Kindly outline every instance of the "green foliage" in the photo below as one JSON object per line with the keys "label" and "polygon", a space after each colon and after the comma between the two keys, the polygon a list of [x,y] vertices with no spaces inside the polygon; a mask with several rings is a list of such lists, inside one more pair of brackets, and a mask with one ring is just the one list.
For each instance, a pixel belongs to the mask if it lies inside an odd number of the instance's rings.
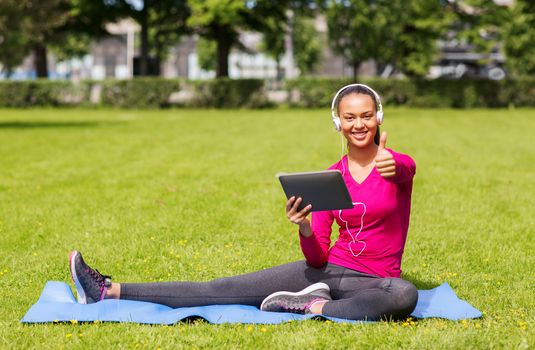
{"label": "green foliage", "polygon": [[511,12],[511,17],[505,24],[505,31],[504,50],[506,54],[506,64],[509,70],[514,74],[519,75],[526,74],[535,75],[535,2],[528,0],[517,0]]}
{"label": "green foliage", "polygon": [[227,78],[220,78],[212,80],[189,82],[193,85],[194,91],[194,99],[187,105],[192,107],[213,108],[261,108],[270,106],[265,94],[264,87],[264,81],[259,79],[243,79],[235,80]]}
{"label": "green foliage", "polygon": [[394,37],[389,39],[385,44],[393,46],[393,54],[389,61],[399,71],[410,77],[423,77],[427,75],[429,68],[439,57],[439,52],[437,44],[437,40],[445,36],[454,16],[450,11],[444,11],[439,1],[403,0],[391,1],[389,7],[390,22],[387,26],[392,27],[396,27],[396,31],[391,33]]}
{"label": "green foliage", "polygon": [[49,107],[54,106],[80,105],[86,103],[89,99],[91,82],[87,82],[76,84],[66,81],[50,81],[42,79],[27,81],[0,81],[0,106],[21,108],[43,106]]}
{"label": "green foliage", "polygon": [[365,0],[347,0],[349,1],[331,2],[326,12],[329,35],[329,42],[334,51],[345,59],[353,68],[353,75],[356,79],[358,68],[362,62],[372,58],[385,58],[384,50],[388,49],[386,42],[389,33],[384,32],[390,30],[386,26],[388,13],[384,8],[384,1],[380,1],[372,6]]}
{"label": "green foliage", "polygon": [[106,106],[125,108],[159,108],[169,106],[169,98],[172,93],[179,90],[180,84],[179,80],[144,77],[130,80],[112,80],[104,81],[102,87],[101,103]]}
{"label": "green foliage", "polygon": [[29,38],[21,28],[28,23],[22,14],[25,7],[25,3],[19,0],[4,0],[0,2],[0,63],[3,67],[2,68],[5,72],[10,73],[14,68],[20,64],[26,55],[28,50],[28,44]]}
{"label": "green foliage", "polygon": [[[0,40],[0,62],[9,69],[18,65],[26,55],[33,50],[41,53],[41,58],[46,61],[46,49],[49,45],[61,59],[82,55],[87,52],[91,38],[99,37],[105,34],[104,23],[115,18],[115,13],[112,6],[107,1],[79,0],[1,0],[0,5],[0,33],[5,40]],[[38,74],[46,73],[46,66],[45,62],[41,67],[45,67],[44,73],[38,68]],[[37,51],[36,47],[44,48],[44,51]]]}
{"label": "green foliage", "polygon": [[[492,107],[535,106],[535,78],[524,78],[523,79],[498,81],[486,80],[472,80],[466,79],[458,80],[438,79],[434,80],[414,79],[365,79],[360,82],[370,85],[381,95],[384,105],[402,105],[416,107],[453,108]],[[287,81],[287,89],[289,92],[289,104],[296,107],[315,108],[326,108],[330,106],[334,94],[341,87],[352,82],[342,79],[318,78],[303,78]]]}
{"label": "green foliage", "polygon": [[[292,40],[295,62],[302,75],[313,72],[321,57],[322,49],[320,40],[313,24],[313,19],[302,16],[295,16],[293,20],[292,36]],[[279,62],[285,52],[285,30],[281,30],[279,26],[270,24],[263,34],[262,50]]]}
{"label": "green foliage", "polygon": [[197,53],[199,66],[204,70],[209,71],[215,70],[217,65],[217,45],[215,41],[207,39],[201,37],[198,41],[196,51]]}
{"label": "green foliage", "polygon": [[452,24],[451,29],[456,32],[456,37],[462,42],[470,44],[476,52],[480,52],[488,56],[480,60],[480,64],[485,64],[491,61],[488,55],[492,52],[497,50],[503,38],[503,25],[510,20],[512,14],[507,7],[499,4],[498,2],[485,0],[470,0],[468,1],[458,1],[450,3],[449,6],[455,14],[455,19]]}
{"label": "green foliage", "polygon": [[400,71],[410,76],[424,76],[437,55],[437,49],[436,41],[445,30],[450,20],[449,14],[444,14],[439,1],[401,0],[347,0],[349,1],[331,2],[327,10],[327,19],[329,30],[329,41],[334,51],[346,59],[353,67],[355,80],[357,75],[357,71],[361,63],[370,59],[374,59],[380,64],[392,64]]}
{"label": "green foliage", "polygon": [[178,43],[183,35],[191,32],[186,23],[190,15],[191,11],[187,0],[142,0],[137,2],[126,0],[116,0],[119,15],[132,18],[141,26],[140,39],[142,42],[140,56],[145,56],[152,55],[161,59],[165,58],[168,53],[170,47]]}
{"label": "green foliage", "polygon": [[285,52],[285,41],[284,39],[286,31],[286,26],[282,26],[276,19],[268,19],[266,22],[266,27],[263,33],[262,41],[261,46],[261,50],[271,57],[279,64]]}
{"label": "green foliage", "polygon": [[384,127],[389,133],[387,146],[412,156],[417,164],[412,199],[410,226],[403,258],[403,277],[425,290],[447,281],[460,297],[485,313],[481,319],[461,321],[424,319],[413,322],[387,322],[343,324],[314,320],[289,322],[277,325],[211,324],[200,321],[181,322],[172,326],[151,326],[125,323],[23,324],[19,321],[39,296],[47,280],[61,281],[72,285],[67,260],[69,250],[81,250],[87,262],[120,282],[203,281],[255,271],[302,259],[296,225],[289,223],[284,213],[284,194],[274,174],[280,171],[322,170],[340,158],[340,136],[333,130],[328,110],[148,110],[0,110],[0,235],[0,318],[0,349],[193,349],[360,349],[520,349],[533,347],[535,340],[533,277],[535,242],[533,234],[533,196],[535,109],[509,110],[429,110],[388,107]]}
{"label": "green foliage", "polygon": [[294,22],[293,35],[294,56],[297,66],[302,74],[311,73],[314,69],[320,60],[322,47],[318,37],[318,34],[314,28],[313,19],[302,17],[296,17]]}
{"label": "green foliage", "polygon": [[[192,14],[187,23],[198,33],[203,37],[209,40],[214,40],[217,44],[217,56],[216,77],[228,77],[228,57],[232,48],[240,46],[239,37],[239,31],[244,30],[250,30],[262,32],[276,28],[282,29],[286,21],[286,11],[293,2],[281,1],[263,0],[253,1],[231,0],[190,0],[189,4],[191,8]],[[305,1],[296,1],[297,4]]]}
{"label": "green foliage", "polygon": [[233,46],[237,45],[239,36],[238,32],[238,28],[246,28],[245,17],[250,11],[247,7],[245,2],[241,0],[190,0],[190,4],[192,12],[192,16],[188,20],[188,24],[191,26],[206,39],[215,41],[217,49],[216,74],[217,77],[228,77],[228,56]]}
{"label": "green foliage", "polygon": [[[255,79],[232,79],[224,78],[201,81],[184,81],[152,77],[127,80],[86,81],[77,84],[67,81],[32,80],[28,81],[0,81],[0,107],[72,106],[100,105],[121,108],[160,108],[174,105],[179,106],[209,108],[262,108],[275,106],[267,98],[263,80]],[[489,107],[535,106],[535,78],[526,77],[521,79],[512,79],[501,81],[477,80],[448,80],[368,79],[362,81],[372,86],[381,94],[385,105],[400,105],[420,107],[452,107],[456,108]],[[289,95],[289,104],[294,107],[315,108],[329,108],[334,93],[342,86],[352,82],[346,79],[318,78],[301,78],[285,82]],[[171,98],[172,93],[189,92],[191,96],[180,102]],[[100,97],[100,104],[89,99],[92,94],[94,99]]]}

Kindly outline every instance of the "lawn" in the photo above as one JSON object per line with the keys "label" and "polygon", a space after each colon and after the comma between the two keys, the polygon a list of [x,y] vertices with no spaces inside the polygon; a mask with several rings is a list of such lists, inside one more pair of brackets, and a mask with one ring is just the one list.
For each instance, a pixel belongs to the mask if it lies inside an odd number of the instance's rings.
{"label": "lawn", "polygon": [[502,110],[430,110],[386,108],[384,129],[389,132],[387,147],[412,155],[417,164],[410,229],[403,262],[403,276],[424,290],[448,281],[458,295],[485,313],[482,319],[458,322],[437,319],[350,325],[317,321],[295,322],[279,325],[212,325],[199,321],[168,326],[125,324],[95,324],[23,325],[19,321],[36,300],[47,280],[70,281],[67,260],[69,250],[80,249],[89,263],[120,281],[204,280],[252,271],[302,258],[296,228],[285,218],[283,193],[275,176],[276,172],[326,169],[340,157],[340,138],[333,129],[328,110],[176,110],[154,111],[114,110],[0,110],[0,301],[0,348],[289,348],[527,348],[534,345],[535,275],[534,201],[535,191],[535,109]]}

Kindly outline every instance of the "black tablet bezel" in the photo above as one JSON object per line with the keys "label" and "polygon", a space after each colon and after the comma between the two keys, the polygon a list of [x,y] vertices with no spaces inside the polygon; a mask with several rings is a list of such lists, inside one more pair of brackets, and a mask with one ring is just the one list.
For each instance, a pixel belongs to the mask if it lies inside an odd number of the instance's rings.
{"label": "black tablet bezel", "polygon": [[353,207],[352,201],[341,172],[338,170],[326,170],[322,171],[291,173],[282,173],[276,174],[288,199],[293,196],[302,198],[303,199],[297,210],[302,210],[307,204],[312,204],[312,211],[321,211],[332,210],[349,209]]}

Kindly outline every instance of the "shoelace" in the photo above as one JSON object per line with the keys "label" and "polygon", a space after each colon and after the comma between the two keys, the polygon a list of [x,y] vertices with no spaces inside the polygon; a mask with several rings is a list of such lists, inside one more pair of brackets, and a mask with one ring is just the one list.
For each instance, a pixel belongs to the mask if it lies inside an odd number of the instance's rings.
{"label": "shoelace", "polygon": [[94,270],[88,267],[87,267],[86,271],[89,275],[93,277],[99,286],[101,292],[102,291],[107,287],[111,287],[111,276],[105,275],[101,273],[97,270]]}

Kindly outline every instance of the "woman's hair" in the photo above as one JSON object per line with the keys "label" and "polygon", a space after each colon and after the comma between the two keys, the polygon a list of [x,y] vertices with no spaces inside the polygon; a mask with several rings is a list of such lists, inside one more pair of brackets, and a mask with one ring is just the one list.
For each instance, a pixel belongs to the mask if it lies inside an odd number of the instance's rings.
{"label": "woman's hair", "polygon": [[[342,91],[338,96],[336,103],[336,112],[339,117],[339,105],[343,98],[349,95],[353,94],[357,95],[362,94],[370,96],[374,104],[375,108],[375,112],[377,113],[378,107],[378,102],[375,95],[372,91],[365,87],[361,85],[355,85],[347,88]],[[374,141],[376,145],[379,145],[380,139],[380,129],[378,124],[376,132],[374,136]]]}

